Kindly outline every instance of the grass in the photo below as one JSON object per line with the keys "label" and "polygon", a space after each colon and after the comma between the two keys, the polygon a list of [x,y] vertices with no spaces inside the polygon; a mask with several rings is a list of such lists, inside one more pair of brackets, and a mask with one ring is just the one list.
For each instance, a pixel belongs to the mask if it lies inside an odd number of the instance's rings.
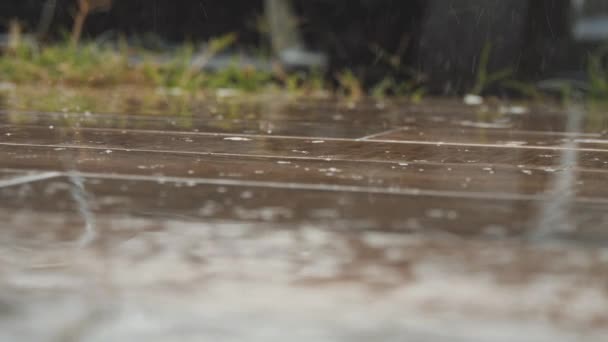
{"label": "grass", "polygon": [[[236,37],[230,34],[208,42],[205,52],[194,57],[195,46],[187,43],[167,57],[158,53],[130,47],[123,43],[117,48],[88,43],[74,44],[68,41],[42,47],[20,44],[0,55],[0,84],[10,85],[0,88],[0,103],[3,107],[50,111],[87,111],[126,112],[134,111],[154,113],[160,111],[182,114],[188,114],[195,102],[213,96],[217,90],[227,88],[246,93],[264,91],[276,86],[278,82],[270,73],[240,65],[238,60],[234,60],[234,65],[218,72],[202,72],[201,70],[212,57],[230,46]],[[141,60],[133,64],[135,56]]]}
{"label": "grass", "polygon": [[[209,41],[203,53],[196,54],[197,45],[185,44],[168,55],[132,47],[123,42],[114,47],[85,42],[77,45],[68,40],[55,44],[38,47],[33,45],[19,44],[0,55],[0,83],[14,85],[15,91],[0,90],[0,101],[6,106],[52,111],[74,110],[97,111],[101,108],[111,110],[117,107],[97,98],[102,95],[121,98],[123,103],[118,106],[123,108],[138,104],[144,109],[153,111],[164,108],[181,113],[187,113],[188,103],[222,94],[247,94],[278,91],[289,96],[325,97],[329,94],[342,94],[358,100],[366,94],[353,73],[344,73],[339,76],[339,87],[333,90],[325,80],[323,73],[317,70],[310,72],[286,72],[279,68],[271,71],[259,70],[251,65],[245,65],[236,58],[229,67],[216,71],[203,71],[204,67],[214,56],[230,47],[236,41],[236,36],[230,34]],[[116,89],[130,89],[128,95],[113,96]]]}
{"label": "grass", "polygon": [[125,81],[133,82],[132,77],[136,76],[128,66],[127,57],[121,53],[101,48],[94,44],[88,44],[78,47],[68,43],[63,43],[38,49],[27,45],[22,45],[0,57],[0,72],[2,80],[17,83],[43,83],[52,85],[60,83],[91,86],[112,85]]}
{"label": "grass", "polygon": [[595,102],[608,102],[608,70],[606,66],[606,60],[608,57],[608,46],[604,46],[594,53],[590,55],[588,59],[587,72],[589,79],[589,99]]}
{"label": "grass", "polygon": [[[0,86],[0,106],[51,111],[122,111],[167,112],[189,114],[193,103],[223,94],[254,95],[263,92],[278,92],[290,98],[311,97],[326,98],[332,96],[357,101],[370,97],[375,99],[400,98],[416,103],[421,101],[426,95],[424,79],[402,64],[400,59],[376,48],[378,62],[388,67],[388,76],[367,90],[353,71],[345,70],[334,75],[334,84],[320,70],[289,72],[277,67],[271,71],[259,70],[236,59],[230,66],[216,72],[202,71],[205,65],[217,54],[233,46],[237,38],[233,33],[208,41],[203,53],[196,53],[200,47],[193,44],[185,44],[168,55],[141,49],[120,41],[116,46],[104,46],[88,42],[76,45],[67,39],[63,42],[39,47],[31,44],[13,44],[11,48],[0,55],[0,84],[10,84],[9,88]],[[480,55],[475,82],[469,93],[483,96],[496,87],[514,90],[528,99],[539,99],[543,98],[536,86],[516,80],[512,69],[508,68],[494,72],[489,71],[491,45],[487,43]],[[608,71],[605,65],[608,48],[590,56],[588,65],[589,83],[588,99],[599,103],[608,100]]]}
{"label": "grass", "polygon": [[[420,102],[426,94],[427,90],[424,84],[423,78],[420,74],[408,67],[402,64],[403,56],[408,44],[403,44],[396,52],[392,53],[384,49],[378,45],[372,45],[371,50],[375,57],[375,64],[380,64],[387,68],[389,75],[381,80],[371,88],[371,96],[378,100],[382,100],[388,97],[395,97],[406,98],[415,103]],[[409,42],[409,39],[401,39],[405,42]]]}
{"label": "grass", "polygon": [[382,100],[388,97],[394,96],[407,98],[414,103],[420,103],[426,94],[426,88],[420,84],[420,82],[416,80],[404,81],[399,81],[392,77],[386,77],[372,88],[371,95],[374,99]]}
{"label": "grass", "polygon": [[586,105],[588,112],[586,123],[586,130],[604,133],[608,132],[608,67],[606,66],[608,57],[608,46],[602,46],[588,57],[587,69],[588,81],[588,86],[586,99]]}
{"label": "grass", "polygon": [[487,90],[498,83],[512,80],[514,72],[512,68],[507,68],[493,72],[489,72],[489,68],[490,56],[492,47],[491,43],[486,43],[481,52],[477,69],[475,83],[469,93],[475,95],[482,95]]}
{"label": "grass", "polygon": [[[209,61],[217,54],[231,47],[238,37],[231,33],[208,41],[202,53],[196,53],[200,47],[193,44],[185,44],[168,55],[131,46],[121,40],[115,47],[76,40],[74,32],[62,42],[46,45],[25,44],[21,39],[20,29],[11,38],[11,45],[8,50],[0,53],[0,82],[15,84],[17,91],[8,92],[0,90],[0,99],[4,106],[10,105],[19,107],[53,111],[81,109],[94,111],[100,108],[114,108],[105,102],[96,100],[93,90],[106,96],[115,88],[132,89],[130,98],[123,99],[122,107],[131,107],[138,102],[144,108],[168,107],[175,111],[187,113],[188,103],[219,94],[248,94],[271,91],[278,91],[289,97],[317,97],[326,98],[330,96],[345,98],[351,101],[359,101],[370,95],[356,75],[348,70],[336,74],[331,82],[320,70],[287,72],[280,67],[274,67],[272,71],[256,69],[253,65],[244,65],[239,59],[235,59],[230,66],[215,72],[202,71]],[[390,78],[371,92],[375,97],[398,96],[410,96],[418,101],[424,93],[417,85],[395,81],[400,74],[395,78]],[[33,99],[27,98],[34,95],[33,88],[44,88]]]}

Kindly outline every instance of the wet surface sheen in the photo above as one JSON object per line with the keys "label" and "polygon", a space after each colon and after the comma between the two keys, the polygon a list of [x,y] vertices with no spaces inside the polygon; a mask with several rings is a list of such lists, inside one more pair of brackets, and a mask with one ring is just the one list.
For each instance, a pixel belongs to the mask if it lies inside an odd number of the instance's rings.
{"label": "wet surface sheen", "polygon": [[300,103],[285,105],[243,107],[242,115],[225,105],[211,104],[191,117],[66,113],[0,112],[0,340],[39,341],[211,340],[218,341],[603,341],[608,331],[608,145],[604,115],[583,110],[512,106],[470,107],[438,101],[419,105]]}

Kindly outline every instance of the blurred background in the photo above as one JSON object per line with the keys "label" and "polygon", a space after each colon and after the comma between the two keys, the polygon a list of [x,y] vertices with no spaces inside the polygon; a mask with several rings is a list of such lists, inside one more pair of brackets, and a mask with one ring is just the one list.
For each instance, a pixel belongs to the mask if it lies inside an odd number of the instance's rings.
{"label": "blurred background", "polygon": [[[23,31],[33,34],[38,42],[56,41],[68,36],[73,32],[80,5],[87,4],[88,9],[80,33],[82,39],[108,43],[124,36],[131,44],[138,44],[147,48],[167,50],[185,42],[201,42],[230,33],[237,34],[234,48],[255,58],[277,58],[287,67],[324,70],[331,79],[339,71],[348,69],[368,88],[389,77],[423,82],[428,91],[435,94],[456,94],[470,91],[482,66],[488,73],[506,71],[520,81],[537,82],[555,78],[579,84],[586,80],[588,56],[596,52],[608,35],[608,3],[601,0],[431,0],[427,1],[369,0],[246,0],[183,0],[179,1],[161,0],[5,0],[0,3],[0,32],[10,32],[10,22],[18,20]],[[496,91],[509,91],[504,85],[492,87]]]}

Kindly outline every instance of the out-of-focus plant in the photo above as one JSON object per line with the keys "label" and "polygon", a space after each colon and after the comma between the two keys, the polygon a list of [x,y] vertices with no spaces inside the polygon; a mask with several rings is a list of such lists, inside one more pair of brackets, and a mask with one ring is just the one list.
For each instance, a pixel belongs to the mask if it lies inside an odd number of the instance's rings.
{"label": "out-of-focus plant", "polygon": [[514,75],[514,70],[511,68],[507,68],[492,72],[489,71],[489,66],[491,50],[492,47],[491,43],[486,43],[481,52],[477,68],[476,79],[475,83],[469,93],[475,95],[481,95],[490,87],[499,83],[512,80]]}
{"label": "out-of-focus plant", "polygon": [[608,56],[608,46],[604,46],[594,53],[590,55],[588,59],[587,72],[589,83],[589,98],[594,101],[608,102],[608,70],[606,66],[606,60]]}
{"label": "out-of-focus plant", "polygon": [[112,5],[112,0],[77,0],[78,9],[74,17],[74,21],[71,36],[71,44],[76,45],[80,40],[85,22],[88,15],[95,12],[106,11],[110,9]]}
{"label": "out-of-focus plant", "polygon": [[60,83],[87,84],[96,86],[124,82],[134,75],[129,68],[126,56],[109,49],[91,43],[78,47],[66,42],[39,48],[34,47],[24,44],[20,44],[9,54],[0,56],[0,78],[4,80],[18,83],[40,81],[53,84]]}
{"label": "out-of-focus plant", "polygon": [[355,75],[351,70],[345,70],[337,74],[336,78],[339,84],[339,91],[341,95],[346,96],[350,100],[354,101],[358,101],[364,97],[365,93],[363,86],[361,82]]}
{"label": "out-of-focus plant", "polygon": [[191,44],[187,44],[180,48],[168,62],[164,63],[154,62],[150,55],[144,63],[143,71],[147,79],[155,85],[159,87],[171,89],[178,91],[193,91],[207,84],[210,76],[202,70],[214,56],[226,49],[233,44],[236,39],[236,35],[232,33],[210,40],[205,49],[200,56],[194,57],[194,46]]}
{"label": "out-of-focus plant", "polygon": [[587,71],[588,81],[587,105],[588,113],[586,122],[587,130],[593,132],[600,132],[606,134],[608,131],[608,108],[608,67],[606,66],[608,57],[608,44],[601,47],[595,52],[588,57]]}
{"label": "out-of-focus plant", "polygon": [[383,99],[390,96],[395,96],[408,99],[414,102],[420,102],[426,94],[426,89],[423,76],[402,63],[410,41],[410,37],[406,32],[402,36],[401,41],[396,51],[392,53],[378,45],[373,45],[370,47],[376,58],[374,63],[383,65],[388,68],[389,75],[384,78],[372,87],[370,94],[374,98],[379,99]]}
{"label": "out-of-focus plant", "polygon": [[404,81],[399,81],[392,77],[387,77],[375,85],[371,90],[371,96],[376,99],[381,100],[393,96],[404,98],[406,98],[415,103],[421,102],[426,94],[426,89],[420,82],[415,79]]}

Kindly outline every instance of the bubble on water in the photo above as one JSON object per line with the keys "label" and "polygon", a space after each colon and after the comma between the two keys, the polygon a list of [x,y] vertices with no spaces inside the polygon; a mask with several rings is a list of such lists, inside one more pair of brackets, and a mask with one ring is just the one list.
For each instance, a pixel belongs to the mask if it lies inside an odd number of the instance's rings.
{"label": "bubble on water", "polygon": [[249,191],[245,191],[241,193],[240,197],[243,199],[250,199],[254,197],[253,192]]}
{"label": "bubble on water", "polygon": [[242,219],[254,220],[273,221],[284,219],[288,219],[292,218],[294,214],[292,210],[288,208],[278,207],[265,207],[252,209],[241,207],[234,207],[233,211],[236,216]]}
{"label": "bubble on water", "polygon": [[205,217],[212,216],[217,214],[222,210],[222,206],[218,204],[215,202],[208,200],[210,201],[206,201],[204,205],[198,211],[200,215]]}
{"label": "bubble on water", "polygon": [[484,103],[484,98],[481,96],[473,94],[466,94],[468,95],[464,96],[463,101],[466,105],[475,106],[476,106],[480,105]]}
{"label": "bubble on water", "polygon": [[509,114],[520,115],[525,114],[529,112],[529,109],[524,106],[514,105],[512,106],[500,106],[499,109],[499,113],[504,114]]}
{"label": "bubble on water", "polygon": [[322,208],[320,209],[312,209],[310,212],[310,216],[311,218],[320,219],[337,219],[340,217],[340,213],[336,209],[328,208]]}
{"label": "bubble on water", "polygon": [[251,141],[251,139],[244,137],[227,137],[223,139],[229,141]]}
{"label": "bubble on water", "polygon": [[498,225],[491,225],[484,227],[482,230],[483,234],[490,237],[501,238],[505,237],[507,234],[507,230],[505,227]]}
{"label": "bubble on water", "polygon": [[332,168],[323,169],[319,169],[320,172],[339,173],[343,172],[342,171],[342,170],[337,168],[331,167]]}
{"label": "bubble on water", "polygon": [[527,142],[523,141],[509,141],[505,142],[506,147],[507,146],[514,147],[527,145]]}
{"label": "bubble on water", "polygon": [[496,122],[492,123],[484,122],[476,122],[468,120],[464,120],[459,122],[461,126],[477,128],[492,129],[500,129],[511,128],[512,126],[511,124],[507,123]]}
{"label": "bubble on water", "polygon": [[458,212],[454,210],[436,209],[428,209],[425,214],[428,218],[437,219],[441,219],[456,220],[459,216]]}

